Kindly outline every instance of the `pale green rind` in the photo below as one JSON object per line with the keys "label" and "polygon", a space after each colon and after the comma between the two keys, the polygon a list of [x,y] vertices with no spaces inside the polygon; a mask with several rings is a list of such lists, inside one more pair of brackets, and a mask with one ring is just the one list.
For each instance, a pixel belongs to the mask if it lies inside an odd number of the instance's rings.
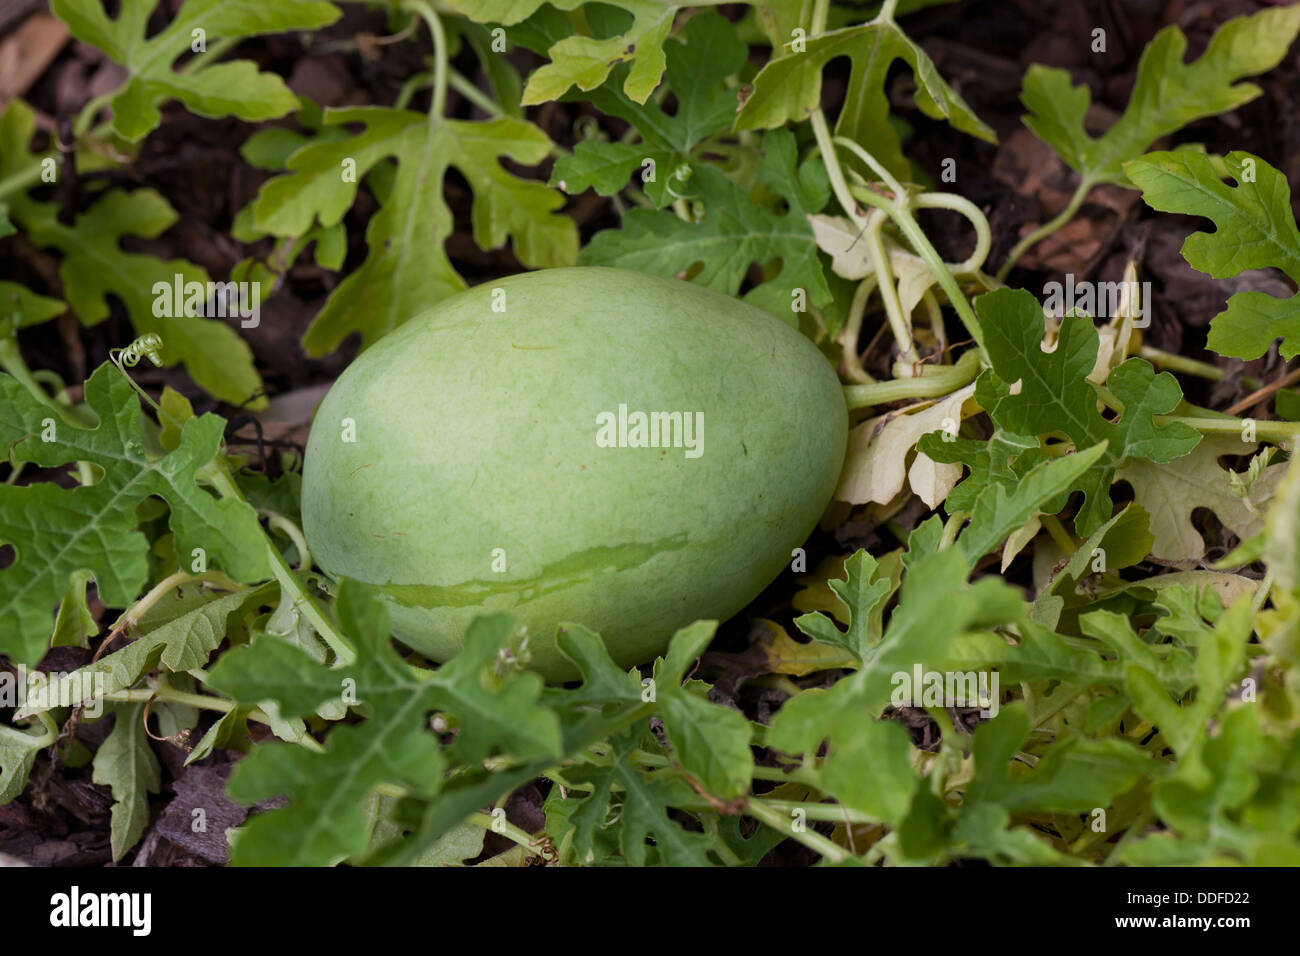
{"label": "pale green rind", "polygon": [[[615,269],[575,268],[527,273],[474,287],[408,322],[363,354],[338,380],[319,409],[306,452],[303,491],[304,532],[322,569],[384,588],[399,637],[436,660],[452,656],[474,614],[510,610],[527,626],[533,666],[554,680],[575,672],[554,646],[556,624],[577,621],[602,634],[619,665],[639,664],[662,652],[674,630],[699,618],[729,618],[775,578],[814,526],[836,486],[846,445],[847,415],[837,378],[828,362],[801,334],[762,311],[686,282]],[[684,448],[602,448],[596,442],[598,413],[617,412],[621,403],[630,411],[704,412],[703,455],[687,459]],[[493,571],[494,549],[505,549],[506,571]],[[355,421],[355,443],[342,441],[345,418]]]}

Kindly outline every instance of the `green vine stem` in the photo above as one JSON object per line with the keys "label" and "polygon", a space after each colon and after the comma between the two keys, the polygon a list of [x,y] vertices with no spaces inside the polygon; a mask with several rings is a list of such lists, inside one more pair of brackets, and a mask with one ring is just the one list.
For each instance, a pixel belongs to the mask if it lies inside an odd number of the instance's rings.
{"label": "green vine stem", "polygon": [[[923,366],[924,374],[916,378],[844,386],[843,390],[849,410],[854,411],[901,400],[943,397],[974,380],[981,369],[977,353],[968,350],[953,366]],[[1226,416],[1217,418],[1169,415],[1158,415],[1154,417],[1158,424],[1180,423],[1188,425],[1204,435],[1242,435],[1247,419]],[[1260,439],[1277,442],[1294,440],[1300,436],[1300,423],[1269,420],[1252,420],[1255,433]],[[1121,411],[1118,401],[1104,389],[1098,389],[1099,397],[1109,405]]]}
{"label": "green vine stem", "polygon": [[44,405],[57,412],[62,418],[64,410],[45,391],[36,380],[23,359],[15,339],[11,336],[0,337],[0,367],[28,390],[31,395]]}
{"label": "green vine stem", "polygon": [[[1204,435],[1225,435],[1240,436],[1243,432],[1244,419],[1227,417],[1223,418],[1206,418],[1168,415],[1154,417],[1158,424],[1180,423],[1188,425]],[[1255,433],[1259,438],[1272,441],[1291,441],[1300,436],[1300,423],[1265,420],[1254,420],[1253,425]]]}
{"label": "green vine stem", "polygon": [[[753,779],[782,783],[802,783],[815,789],[817,785],[812,775],[801,769],[783,770],[779,768],[755,766],[752,775]],[[662,769],[672,766],[671,761],[666,757],[641,750],[635,750],[629,756],[629,763],[644,769]],[[599,762],[609,764],[613,761],[607,757]]]}
{"label": "green vine stem", "polygon": [[[305,616],[320,636],[334,652],[337,666],[348,666],[356,661],[356,653],[349,640],[340,633],[311,594],[307,591],[287,564],[274,543],[264,533],[264,541],[268,560],[274,576],[280,585],[283,596],[287,595],[293,599],[293,606]],[[225,466],[218,462],[205,475],[223,498],[230,498],[247,503]]]}
{"label": "green vine stem", "polygon": [[0,181],[0,199],[16,192],[23,192],[40,182],[42,173],[42,164],[45,158],[54,158],[57,165],[61,161],[61,157],[55,152],[51,152],[35,158],[35,163],[31,166],[11,174]]}
{"label": "green vine stem", "polygon": [[[222,37],[213,41],[206,50],[190,58],[178,71],[181,75],[191,75],[212,61],[218,59],[239,44],[241,38],[233,37]],[[75,138],[80,139],[86,135],[99,112],[111,102],[122,90],[116,89],[92,98],[82,108],[73,124],[72,131]]]}
{"label": "green vine stem", "polygon": [[213,41],[204,51],[197,54],[180,67],[179,72],[184,75],[191,74],[201,69],[209,63],[223,56],[241,42],[241,37],[220,37]]}
{"label": "green vine stem", "polygon": [[[956,263],[944,262],[945,269],[955,276],[968,275],[978,279],[988,290],[1003,285],[995,279],[983,273],[982,269],[991,247],[991,229],[987,218],[977,206],[958,194],[942,192],[923,192],[909,195],[910,208],[939,208],[951,210],[966,218],[971,224],[976,234],[976,244],[967,259]],[[846,172],[851,182],[850,188],[856,197],[856,189],[868,189],[874,192],[869,181],[851,169]],[[851,141],[837,137],[836,142],[848,147],[857,148]]]}
{"label": "green vine stem", "polygon": [[1079,545],[1068,532],[1055,515],[1039,514],[1040,523],[1049,535],[1066,556],[1072,556],[1077,550]]}
{"label": "green vine stem", "polygon": [[951,513],[944,524],[939,545],[940,551],[954,545],[958,534],[970,516],[967,512],[958,511]]}
{"label": "green vine stem", "polygon": [[750,800],[750,806],[755,802],[760,802],[765,806],[788,815],[797,810],[803,811],[809,820],[820,822],[848,822],[854,824],[867,824],[880,823],[879,819],[858,811],[850,809],[838,804],[803,802],[764,798],[755,798]]}
{"label": "green vine stem", "polygon": [[298,571],[309,571],[312,565],[311,554],[303,533],[297,524],[281,514],[271,511],[266,511],[268,526],[285,534],[293,543],[299,553]]}
{"label": "green vine stem", "polygon": [[812,14],[809,22],[810,26],[809,32],[811,36],[817,36],[825,31],[829,10],[829,0],[815,0]]}
{"label": "green vine stem", "polygon": [[1094,184],[1092,180],[1086,177],[1081,181],[1064,209],[1048,222],[1041,225],[1025,236],[1015,245],[995,277],[1003,283],[1020,257],[1030,248],[1065,225],[1075,216]]}
{"label": "green vine stem", "polygon": [[948,348],[947,335],[943,320],[941,308],[936,297],[931,289],[927,289],[922,297],[921,303],[925,308],[931,331],[934,336],[936,345],[939,352],[946,352]]}
{"label": "green vine stem", "polygon": [[[119,691],[104,695],[105,701],[122,703],[141,702],[153,700],[174,703],[224,713],[234,710],[236,706],[232,701],[210,696],[181,691],[166,685],[155,688],[146,688]],[[268,723],[268,717],[262,713],[259,722]]]}
{"label": "green vine stem", "polygon": [[[868,187],[848,187],[853,197],[883,210],[890,216],[917,253],[929,266],[979,349],[984,352],[982,330],[977,317],[957,283],[951,267],[943,261],[912,215],[911,208],[913,201],[909,194],[884,166],[858,144],[844,137],[835,137],[831,143],[842,145],[875,171],[894,192],[893,198],[887,197]],[[965,216],[975,225],[977,236],[976,247],[970,258],[960,266],[965,270],[968,262],[982,265],[990,244],[990,232],[986,218],[974,204],[955,194],[938,193],[930,195],[924,204],[917,201],[916,206],[923,208],[948,208]]]}
{"label": "green vine stem", "polygon": [[863,367],[859,350],[859,340],[867,303],[878,282],[877,277],[873,274],[862,279],[856,289],[850,307],[849,314],[840,338],[843,355],[845,377],[858,384],[869,384],[876,381]]}
{"label": "green vine stem", "polygon": [[48,746],[57,742],[60,736],[60,731],[52,716],[47,711],[34,715],[45,731],[41,739],[41,746]]}
{"label": "green vine stem", "polygon": [[[834,193],[841,206],[857,226],[865,231],[870,224],[854,200],[860,200],[878,208],[891,218],[931,269],[983,356],[984,352],[982,330],[975,314],[952,274],[911,215],[909,194],[884,166],[859,145],[843,137],[833,137],[823,112],[818,108],[811,112],[810,121]],[[836,144],[846,147],[878,175],[894,191],[891,198],[866,187],[852,187],[847,181],[835,151]],[[970,262],[987,253],[987,223],[977,207],[957,196],[943,194],[929,201],[935,208],[944,207],[957,210],[977,224],[977,245]],[[897,300],[896,289],[892,298],[887,290],[891,284],[881,275],[880,286],[890,320],[904,356],[916,354],[909,332],[902,338],[907,323],[892,306]],[[877,21],[892,22],[894,3],[886,2]],[[877,250],[872,249],[872,257],[879,270]]]}
{"label": "green vine stem", "polygon": [[88,101],[82,108],[72,126],[72,131],[74,138],[79,139],[83,138],[89,130],[96,116],[117,94],[120,90],[114,90],[95,97]]}
{"label": "green vine stem", "polygon": [[944,263],[948,270],[954,274],[978,274],[986,260],[991,247],[991,229],[987,218],[980,209],[964,197],[951,193],[921,193],[912,199],[916,208],[946,209],[956,212],[966,218],[972,225],[976,234],[976,244],[970,256],[964,262],[954,264]]}
{"label": "green vine stem", "polygon": [[893,194],[893,199],[896,209],[905,210],[910,203],[910,194],[900,182],[891,174],[889,170],[872,155],[858,144],[848,138],[836,136],[832,138],[831,143],[847,148],[874,172]]}
{"label": "green vine stem", "polygon": [[1273,572],[1272,568],[1268,568],[1252,599],[1252,603],[1253,613],[1258,617],[1268,599],[1274,584]]}
{"label": "green vine stem", "polygon": [[[434,45],[433,70],[411,76],[402,86],[394,104],[396,108],[405,109],[415,92],[426,85],[432,87],[433,91],[429,113],[431,117],[440,118],[444,115],[448,88],[454,89],[457,93],[492,117],[497,118],[507,115],[500,105],[484,93],[471,81],[449,64],[445,31],[437,11],[423,0],[408,0],[407,9],[425,20],[429,26]],[[557,158],[570,155],[569,150],[551,140],[550,153]]]}
{"label": "green vine stem", "polygon": [[832,189],[841,206],[859,231],[866,235],[868,249],[891,327],[902,355],[912,357],[911,361],[915,361],[916,351],[910,335],[910,325],[901,307],[883,248],[883,240],[879,232],[871,232],[873,225],[883,226],[883,218],[863,213],[856,202],[834,148],[834,142],[824,114],[819,108],[809,114],[820,154],[825,164]]}
{"label": "green vine stem", "polygon": [[720,831],[719,818],[712,816],[701,818],[701,825],[710,842],[710,850],[728,867],[737,867],[743,865],[743,860],[727,844]]}
{"label": "green vine stem", "polygon": [[849,410],[854,411],[901,400],[943,397],[973,381],[981,369],[979,353],[971,350],[964,353],[953,366],[922,366],[923,374],[915,378],[865,384],[844,386],[843,390]]}
{"label": "green vine stem", "polygon": [[174,588],[197,581],[208,584],[220,590],[234,592],[243,589],[220,571],[212,571],[197,575],[178,570],[160,581],[148,592],[132,605],[113,625],[112,631],[134,628],[148,611],[161,599]]}
{"label": "green vine stem", "polygon": [[[124,366],[122,355],[124,350],[110,349],[109,354],[110,359],[132,388],[151,410],[158,416],[160,421],[166,415],[159,403],[142,387],[138,384]],[[130,344],[133,346],[142,339],[136,339]],[[169,421],[176,422],[168,416]]]}
{"label": "green vine stem", "polygon": [[858,228],[866,228],[867,218],[856,203],[834,149],[834,143],[824,114],[819,107],[810,113],[810,122],[816,138],[819,152],[825,164],[832,190],[844,211]]}
{"label": "green vine stem", "polygon": [[493,100],[482,92],[477,86],[457,71],[449,68],[448,75],[450,85],[457,93],[492,117],[501,117],[506,115],[504,110]]}
{"label": "green vine stem", "polygon": [[[804,813],[807,820],[818,822],[848,823],[859,825],[880,823],[879,819],[857,810],[850,809],[836,803],[825,803],[787,800],[763,797],[749,797],[743,813],[748,813],[748,808],[757,803],[788,816],[797,811]],[[682,808],[697,812],[716,812],[716,808],[705,800],[701,798],[681,801]]]}
{"label": "green vine stem", "polygon": [[59,728],[51,716],[46,712],[39,712],[30,715],[39,722],[44,729],[44,733],[38,737],[14,726],[0,723],[0,739],[9,738],[24,749],[43,749],[54,744],[59,740],[60,734]]}
{"label": "green vine stem", "polygon": [[915,365],[919,359],[912,336],[910,316],[903,309],[884,244],[883,229],[887,216],[879,209],[868,215],[868,223],[865,235],[865,242],[879,286],[888,321],[899,347],[902,363]]}
{"label": "green vine stem", "polygon": [[[65,162],[65,155],[56,147],[41,155],[32,157],[33,161],[32,165],[13,174],[0,181],[0,200],[13,192],[25,192],[41,181],[43,171],[42,167],[45,159],[53,159],[57,167],[62,167]],[[83,108],[73,126],[73,135],[78,141],[87,135],[86,129],[98,111],[120,91],[115,90],[89,100]],[[108,132],[111,127],[109,121],[98,125],[88,133],[90,137],[98,137]]]}
{"label": "green vine stem", "polygon": [[[1244,434],[1246,423],[1250,422],[1256,436],[1262,440],[1276,442],[1292,441],[1300,436],[1300,423],[1293,422],[1236,417],[1185,403],[1183,407],[1205,413],[1204,415],[1156,415],[1153,420],[1159,425],[1174,423],[1184,424],[1195,429],[1203,435],[1225,435],[1238,437]],[[1123,414],[1124,406],[1112,392],[1103,386],[1096,386],[1097,397],[1112,409]]]}
{"label": "green vine stem", "polygon": [[431,86],[433,82],[433,71],[425,71],[412,76],[403,83],[393,103],[395,109],[407,109],[411,100],[417,91],[427,86]]}
{"label": "green vine stem", "polygon": [[[1221,367],[1184,356],[1172,354],[1151,346],[1142,345],[1137,353],[1158,368],[1195,376],[1213,381],[1222,381],[1226,376],[1228,371]],[[1243,375],[1240,380],[1245,387],[1255,390],[1265,387],[1266,383],[1256,376]],[[1300,392],[1294,389],[1281,388],[1277,390],[1300,398]]]}
{"label": "green vine stem", "polygon": [[930,267],[940,287],[944,290],[971,338],[986,361],[982,328],[974,311],[958,284],[954,276],[906,208],[901,209],[892,199],[865,187],[850,187],[851,196],[882,209],[890,216],[916,252]]}
{"label": "green vine stem", "polygon": [[465,822],[506,837],[531,855],[540,857],[544,855],[542,850],[544,835],[541,839],[506,821],[481,812],[472,814]]}
{"label": "green vine stem", "polygon": [[[1146,345],[1141,345],[1138,354],[1149,361],[1158,368],[1179,372],[1214,381],[1221,381],[1226,375],[1226,371],[1218,366],[1183,356],[1174,354]],[[1242,376],[1241,380],[1248,388],[1258,388],[1263,384],[1262,380],[1249,376]]]}
{"label": "green vine stem", "polygon": [[[103,701],[119,703],[160,702],[174,703],[225,714],[237,709],[233,702],[221,698],[181,691],[164,683],[155,688],[144,688],[119,691],[104,695]],[[253,708],[244,715],[249,719],[267,726],[273,725],[271,717],[259,709]],[[307,749],[320,753],[324,753],[324,747],[308,734],[303,734],[302,739],[294,741]]]}
{"label": "green vine stem", "polygon": [[[796,811],[802,812],[807,820],[815,821],[859,823],[877,823],[878,821],[857,811],[849,810],[837,804],[803,802],[754,797],[749,797],[739,812],[781,832],[834,862],[841,862],[849,857],[847,851],[815,831],[796,828],[791,818]],[[756,768],[755,779],[771,779],[785,782],[796,781],[798,770],[794,775],[771,768]],[[717,806],[701,797],[684,800],[680,805],[684,809],[699,812],[717,812]],[[669,761],[661,756],[638,751],[634,756],[635,760],[647,766],[669,766]],[[587,754],[588,762],[603,763],[608,761],[592,747]],[[570,787],[576,790],[589,790],[591,786],[582,784]],[[759,776],[759,769],[771,770],[771,774]],[[555,781],[558,774],[546,774]]]}
{"label": "green vine stem", "polygon": [[[813,830],[796,828],[794,822],[772,805],[760,799],[751,799],[746,804],[743,813],[801,843],[834,863],[843,862],[850,857],[848,852],[830,840]],[[825,805],[836,812],[836,820],[841,819],[843,815],[842,808],[837,806]]]}
{"label": "green vine stem", "polygon": [[430,117],[441,118],[445,112],[448,83],[448,54],[446,38],[440,17],[425,0],[407,0],[406,7],[423,18],[429,27],[434,49],[433,92],[429,113]]}
{"label": "green vine stem", "polygon": [[52,391],[54,401],[65,411],[70,410],[75,404],[63,379],[54,371],[47,369],[37,369],[31,371],[32,378],[39,383],[43,382],[49,385]]}

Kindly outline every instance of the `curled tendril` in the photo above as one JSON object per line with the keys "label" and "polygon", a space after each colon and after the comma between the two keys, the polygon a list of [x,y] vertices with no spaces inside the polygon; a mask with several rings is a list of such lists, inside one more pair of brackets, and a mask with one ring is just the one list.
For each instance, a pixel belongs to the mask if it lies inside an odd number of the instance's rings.
{"label": "curled tendril", "polygon": [[624,809],[623,803],[611,799],[606,808],[605,818],[602,824],[602,828],[608,828],[618,823],[622,817]]}
{"label": "curled tendril", "polygon": [[125,370],[138,364],[142,356],[148,357],[155,367],[162,367],[161,351],[164,343],[160,335],[153,333],[149,333],[137,338],[124,349],[112,349],[108,352],[110,358],[132,387],[144,400],[150,406],[161,415],[162,411],[158,405]]}
{"label": "curled tendril", "polygon": [[680,193],[674,187],[675,180],[685,185],[692,178],[693,172],[692,167],[688,164],[683,163],[675,168],[669,177],[665,188],[666,192],[675,199],[689,200],[698,198],[698,193]]}
{"label": "curled tendril", "polygon": [[606,136],[600,128],[598,120],[592,116],[584,114],[578,117],[573,124],[573,130],[576,138],[580,141],[584,140],[597,139],[606,140]]}
{"label": "curled tendril", "polygon": [[150,333],[137,338],[124,349],[116,349],[110,350],[110,358],[121,367],[135,367],[142,357],[148,357],[155,367],[161,367],[162,363],[161,354],[163,343],[162,337],[155,333]]}

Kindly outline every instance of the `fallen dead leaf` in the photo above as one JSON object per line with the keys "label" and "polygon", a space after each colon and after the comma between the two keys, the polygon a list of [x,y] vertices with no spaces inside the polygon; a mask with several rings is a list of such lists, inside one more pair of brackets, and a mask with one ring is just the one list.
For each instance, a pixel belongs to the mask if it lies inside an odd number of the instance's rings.
{"label": "fallen dead leaf", "polygon": [[55,58],[68,39],[69,33],[66,24],[49,13],[39,12],[32,15],[0,43],[0,108],[24,94]]}

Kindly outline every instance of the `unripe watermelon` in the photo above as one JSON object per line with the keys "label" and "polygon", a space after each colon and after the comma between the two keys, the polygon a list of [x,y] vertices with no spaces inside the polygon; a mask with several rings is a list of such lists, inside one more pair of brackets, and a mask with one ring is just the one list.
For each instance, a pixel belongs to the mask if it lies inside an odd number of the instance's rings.
{"label": "unripe watermelon", "polygon": [[699,618],[725,619],[740,610],[780,573],[817,522],[837,483],[846,447],[847,413],[838,381],[828,361],[805,337],[770,314],[690,283],[610,268],[570,268],[527,273],[473,287],[412,319],[365,352],[338,378],[317,412],[306,452],[303,489],[304,530],[319,567],[375,586],[387,601],[398,638],[436,661],[455,654],[474,614],[508,610],[526,627],[532,666],[554,680],[576,673],[555,647],[556,624],[574,621],[602,634],[614,659],[624,667],[661,653],[674,630]]}

